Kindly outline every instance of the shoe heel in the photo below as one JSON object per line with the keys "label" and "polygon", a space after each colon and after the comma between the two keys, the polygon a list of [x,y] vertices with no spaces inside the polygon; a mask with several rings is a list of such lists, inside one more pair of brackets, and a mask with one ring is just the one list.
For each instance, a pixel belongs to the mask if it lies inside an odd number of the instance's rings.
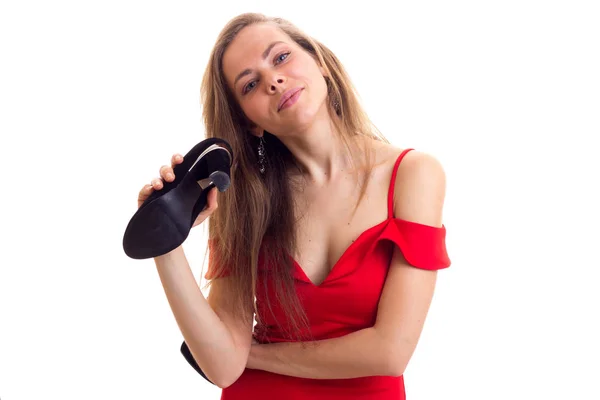
{"label": "shoe heel", "polygon": [[208,188],[209,186],[213,185],[217,187],[220,192],[227,190],[230,185],[230,178],[228,174],[222,171],[215,171],[210,174],[208,178],[203,179],[197,182],[201,189],[204,190]]}
{"label": "shoe heel", "polygon": [[230,171],[231,157],[228,150],[222,147],[216,145],[212,145],[201,154],[189,170],[190,175],[195,179],[203,191],[211,185],[216,186],[221,193],[226,190],[230,184],[230,179],[229,175]]}
{"label": "shoe heel", "polygon": [[215,186],[217,187],[220,192],[222,192],[226,191],[229,187],[231,182],[228,174],[222,171],[215,171],[210,175],[210,179]]}
{"label": "shoe heel", "polygon": [[214,186],[221,192],[227,191],[231,183],[230,176],[230,153],[225,149],[221,147],[214,147],[210,152],[206,152],[201,160],[198,161],[202,164],[197,166],[197,171],[190,170],[190,174],[198,178],[199,171],[203,171],[204,174],[209,173],[209,176],[197,181],[197,184],[202,191],[192,211],[192,221],[195,221],[197,217],[207,204],[207,199],[208,193]]}

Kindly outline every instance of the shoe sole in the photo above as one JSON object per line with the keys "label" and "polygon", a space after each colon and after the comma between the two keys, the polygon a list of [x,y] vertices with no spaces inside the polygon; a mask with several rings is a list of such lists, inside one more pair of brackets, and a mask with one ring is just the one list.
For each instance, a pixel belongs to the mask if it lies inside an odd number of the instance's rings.
{"label": "shoe sole", "polygon": [[[178,247],[187,239],[193,223],[199,214],[206,206],[208,193],[214,186],[221,192],[226,191],[230,185],[229,169],[232,159],[230,150],[213,143],[200,154],[189,168],[182,170],[181,164],[174,168],[175,175],[180,178],[173,182],[164,182],[164,187],[146,200],[131,219],[126,229],[123,241],[123,247],[127,256],[134,259],[146,259],[156,257],[167,253]],[[208,165],[219,166],[206,177],[192,176],[201,174],[203,168],[193,171],[197,164],[205,160]],[[223,161],[225,152],[228,163],[226,168]],[[225,168],[227,172],[221,171]]]}

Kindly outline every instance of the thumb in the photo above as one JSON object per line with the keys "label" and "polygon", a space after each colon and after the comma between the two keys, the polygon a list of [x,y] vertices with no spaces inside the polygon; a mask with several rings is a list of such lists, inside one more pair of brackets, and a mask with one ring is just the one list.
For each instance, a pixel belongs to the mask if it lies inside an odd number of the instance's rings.
{"label": "thumb", "polygon": [[213,211],[218,207],[217,196],[218,191],[216,187],[213,187],[209,192],[207,196],[207,210],[209,210]]}

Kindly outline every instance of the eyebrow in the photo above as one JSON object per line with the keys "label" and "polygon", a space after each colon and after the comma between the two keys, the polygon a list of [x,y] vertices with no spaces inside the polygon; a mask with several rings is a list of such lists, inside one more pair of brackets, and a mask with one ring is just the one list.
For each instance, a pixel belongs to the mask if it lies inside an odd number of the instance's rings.
{"label": "eyebrow", "polygon": [[[262,55],[262,59],[265,60],[275,45],[282,43],[286,43],[282,41],[274,41],[266,48]],[[236,78],[234,82],[234,88],[239,80],[245,76],[250,74],[253,71],[250,69],[246,69],[240,73]]]}

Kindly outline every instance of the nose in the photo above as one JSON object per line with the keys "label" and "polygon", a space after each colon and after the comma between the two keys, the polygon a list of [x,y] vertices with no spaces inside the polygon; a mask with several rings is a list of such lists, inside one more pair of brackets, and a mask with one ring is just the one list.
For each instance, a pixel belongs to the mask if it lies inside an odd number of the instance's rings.
{"label": "nose", "polygon": [[267,82],[268,84],[268,88],[269,92],[277,92],[278,87],[284,83],[286,80],[282,77],[273,77]]}

